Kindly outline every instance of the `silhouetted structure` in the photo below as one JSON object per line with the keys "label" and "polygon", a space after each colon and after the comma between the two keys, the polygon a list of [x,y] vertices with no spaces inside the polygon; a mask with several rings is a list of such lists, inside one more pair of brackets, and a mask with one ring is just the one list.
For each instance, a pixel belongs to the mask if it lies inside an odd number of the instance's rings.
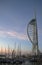
{"label": "silhouetted structure", "polygon": [[27,33],[30,40],[32,44],[32,54],[35,55],[36,54],[37,56],[39,52],[38,43],[38,36],[37,23],[36,18],[32,19],[29,23],[27,27]]}

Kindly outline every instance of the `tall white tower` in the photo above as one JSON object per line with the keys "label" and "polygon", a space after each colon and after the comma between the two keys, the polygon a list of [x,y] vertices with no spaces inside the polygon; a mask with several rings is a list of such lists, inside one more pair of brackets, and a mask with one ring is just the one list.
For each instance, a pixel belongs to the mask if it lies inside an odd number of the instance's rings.
{"label": "tall white tower", "polygon": [[36,54],[37,56],[39,51],[38,48],[38,36],[37,23],[36,18],[35,18],[33,19],[28,23],[27,27],[27,31],[28,37],[32,44],[32,51],[34,55]]}

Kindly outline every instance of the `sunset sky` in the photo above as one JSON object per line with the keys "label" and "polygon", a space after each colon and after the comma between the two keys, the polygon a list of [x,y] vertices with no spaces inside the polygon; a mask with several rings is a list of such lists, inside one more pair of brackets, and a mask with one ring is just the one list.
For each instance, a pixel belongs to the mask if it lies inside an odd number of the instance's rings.
{"label": "sunset sky", "polygon": [[8,48],[8,44],[9,46],[9,47],[13,49],[14,48],[15,50],[15,44],[17,49],[19,44],[20,45],[21,43],[21,46],[22,50],[31,51],[32,45],[27,36],[27,24],[28,24],[30,20],[34,18],[34,11],[36,11],[36,16],[38,28],[38,40],[39,48],[42,52],[42,0],[0,0],[0,49],[1,47],[4,48]]}

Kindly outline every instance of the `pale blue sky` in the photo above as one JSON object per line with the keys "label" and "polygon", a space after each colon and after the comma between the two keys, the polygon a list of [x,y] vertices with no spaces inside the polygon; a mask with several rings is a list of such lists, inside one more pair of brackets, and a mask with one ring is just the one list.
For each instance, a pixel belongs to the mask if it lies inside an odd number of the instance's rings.
{"label": "pale blue sky", "polygon": [[36,10],[36,14],[38,27],[38,30],[39,34],[38,32],[39,36],[38,34],[39,44],[40,50],[42,50],[42,0],[0,0],[0,48],[2,46],[7,48],[8,44],[12,49],[15,45],[14,46],[15,42],[16,42],[17,45],[21,43],[22,48],[27,50],[31,50],[31,43],[28,39],[27,41],[27,25],[32,18],[34,18],[34,10]]}

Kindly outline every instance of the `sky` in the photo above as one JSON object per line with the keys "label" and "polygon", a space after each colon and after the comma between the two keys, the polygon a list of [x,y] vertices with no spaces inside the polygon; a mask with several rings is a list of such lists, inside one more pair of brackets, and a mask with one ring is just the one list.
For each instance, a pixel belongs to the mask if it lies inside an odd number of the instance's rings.
{"label": "sky", "polygon": [[17,49],[19,44],[20,46],[21,44],[21,49],[27,51],[31,51],[32,47],[32,44],[28,38],[27,31],[27,25],[31,19],[33,19],[35,16],[34,14],[36,10],[36,17],[37,21],[38,29],[38,42],[40,51],[42,51],[42,0],[0,0],[0,49],[1,47],[4,48],[8,48],[8,45],[11,49],[15,48],[13,49]]}

